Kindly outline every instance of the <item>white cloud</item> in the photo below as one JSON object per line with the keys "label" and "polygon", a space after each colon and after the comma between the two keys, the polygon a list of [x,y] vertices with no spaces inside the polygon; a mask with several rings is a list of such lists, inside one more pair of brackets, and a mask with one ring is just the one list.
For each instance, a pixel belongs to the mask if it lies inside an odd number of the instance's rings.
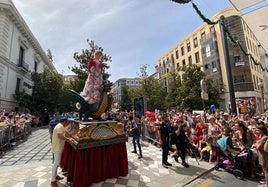
{"label": "white cloud", "polygon": [[[13,0],[15,5],[44,50],[51,49],[55,66],[59,72],[72,73],[67,67],[72,66],[76,63],[73,57],[74,52],[81,52],[81,50],[87,48],[87,39],[94,40],[96,44],[103,47],[106,53],[112,57],[112,61],[108,72],[112,74],[111,81],[115,81],[120,78],[125,77],[136,77],[142,65],[147,64],[151,66],[147,69],[152,73],[159,57],[181,40],[189,33],[200,25],[202,21],[192,7],[191,4],[181,4],[175,3],[169,0],[91,0],[87,1],[73,0]],[[231,5],[227,0],[215,0],[210,6],[211,0],[199,0],[195,3],[202,9],[211,16],[221,9]]]}

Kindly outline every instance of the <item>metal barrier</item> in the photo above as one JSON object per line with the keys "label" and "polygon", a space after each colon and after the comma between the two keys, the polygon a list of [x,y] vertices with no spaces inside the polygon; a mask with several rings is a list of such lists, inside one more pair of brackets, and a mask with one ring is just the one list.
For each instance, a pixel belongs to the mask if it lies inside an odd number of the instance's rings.
{"label": "metal barrier", "polygon": [[0,155],[1,157],[4,153],[6,151],[10,149],[14,143],[25,140],[30,135],[32,131],[31,127],[31,123],[27,123],[29,124],[21,125],[12,125],[12,124],[1,126],[0,133]]}
{"label": "metal barrier", "polygon": [[147,139],[155,143],[160,144],[158,137],[158,126],[155,124],[143,124],[142,127],[141,131],[142,137]]}

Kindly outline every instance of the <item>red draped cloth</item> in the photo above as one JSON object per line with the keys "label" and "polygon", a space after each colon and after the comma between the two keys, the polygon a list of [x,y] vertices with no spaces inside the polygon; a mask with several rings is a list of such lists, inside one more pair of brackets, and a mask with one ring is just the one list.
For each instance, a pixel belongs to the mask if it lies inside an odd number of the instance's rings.
{"label": "red draped cloth", "polygon": [[73,187],[89,187],[93,183],[97,183],[104,180],[108,178],[117,178],[120,176],[126,176],[128,173],[128,166],[127,151],[125,143],[122,143],[93,148],[82,150],[75,150],[67,141],[65,144],[64,150],[62,154],[61,163],[62,171],[67,173],[67,182],[73,182]]}

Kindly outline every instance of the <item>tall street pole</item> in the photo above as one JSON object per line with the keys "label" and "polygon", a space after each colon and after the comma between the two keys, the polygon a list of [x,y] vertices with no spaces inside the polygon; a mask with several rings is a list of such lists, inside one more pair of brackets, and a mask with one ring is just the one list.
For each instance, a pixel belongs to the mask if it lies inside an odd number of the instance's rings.
{"label": "tall street pole", "polygon": [[224,22],[224,16],[221,16],[220,19],[220,24],[221,34],[223,46],[224,58],[225,62],[226,70],[228,85],[231,108],[231,113],[237,115],[236,106],[235,96],[233,83],[232,70],[231,68],[229,55],[228,44],[226,31],[223,26]]}

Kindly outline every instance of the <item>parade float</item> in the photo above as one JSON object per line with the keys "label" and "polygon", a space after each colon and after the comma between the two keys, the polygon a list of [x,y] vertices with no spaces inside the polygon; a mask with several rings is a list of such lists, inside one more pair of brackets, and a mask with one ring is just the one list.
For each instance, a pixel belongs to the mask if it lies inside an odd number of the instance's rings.
{"label": "parade float", "polygon": [[103,88],[101,94],[101,102],[96,105],[88,104],[83,97],[79,94],[72,90],[66,90],[67,99],[71,102],[77,103],[79,111],[79,119],[68,119],[68,125],[66,128],[66,134],[69,138],[69,142],[66,142],[62,156],[61,163],[62,171],[67,172],[67,181],[72,183],[74,187],[87,187],[94,183],[100,182],[108,178],[117,178],[120,176],[126,176],[128,173],[128,165],[126,145],[127,137],[124,131],[124,126],[116,121],[106,120],[101,118],[101,115],[107,111],[108,99],[107,92],[109,91],[111,84],[107,82],[103,84]]}

